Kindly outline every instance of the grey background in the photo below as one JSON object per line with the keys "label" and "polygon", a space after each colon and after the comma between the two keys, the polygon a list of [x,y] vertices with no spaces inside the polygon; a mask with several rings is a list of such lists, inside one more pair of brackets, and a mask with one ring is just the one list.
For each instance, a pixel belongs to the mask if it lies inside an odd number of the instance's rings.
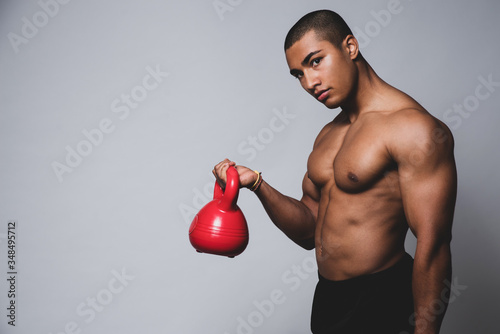
{"label": "grey background", "polygon": [[[304,13],[325,7],[339,12],[353,29],[371,38],[361,46],[365,57],[383,79],[414,97],[435,116],[445,121],[455,134],[459,184],[452,248],[455,282],[465,287],[449,307],[442,333],[496,333],[499,295],[498,194],[498,135],[500,87],[480,88],[483,100],[473,98],[481,78],[500,82],[499,55],[500,1],[399,1],[398,13],[383,21],[378,13],[392,5],[393,1],[244,1],[240,0],[200,1],[72,1],[52,8],[52,17],[42,15],[38,1],[8,1],[0,3],[0,259],[1,333],[307,333],[316,274],[310,264],[314,253],[302,250],[284,237],[271,223],[254,195],[243,190],[238,201],[250,225],[250,244],[243,254],[233,259],[195,253],[188,241],[187,232],[194,213],[209,199],[214,180],[209,172],[215,163],[227,157],[262,172],[266,180],[282,192],[296,198],[301,195],[300,184],[315,135],[338,111],[328,110],[308,96],[289,74],[281,45],[288,30]],[[65,163],[67,145],[73,149],[86,138],[81,131],[98,128],[103,119],[109,119],[113,128],[72,171],[63,174],[61,183],[53,169],[54,162]],[[17,220],[16,328],[7,324],[7,221]],[[127,115],[113,112],[112,103],[124,94],[139,93],[148,67],[169,74]],[[8,40],[11,32],[22,37],[23,17],[33,23],[34,14],[41,28],[17,48]],[[250,153],[250,137],[258,138],[260,150]],[[458,113],[454,106],[466,103],[471,111]],[[412,254],[416,240],[410,235],[406,244]],[[117,283],[116,274],[123,271],[126,283]],[[272,293],[281,301],[269,307]],[[276,112],[288,115],[286,121],[276,119]],[[268,305],[265,313],[255,305]]]}

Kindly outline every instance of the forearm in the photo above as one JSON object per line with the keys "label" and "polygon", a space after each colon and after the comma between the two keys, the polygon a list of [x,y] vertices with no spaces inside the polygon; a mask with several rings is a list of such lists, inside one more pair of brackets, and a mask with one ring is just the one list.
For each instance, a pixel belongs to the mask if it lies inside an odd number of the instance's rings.
{"label": "forearm", "polygon": [[310,249],[314,248],[315,219],[313,214],[309,208],[302,202],[282,194],[264,181],[255,192],[262,204],[268,215],[274,224],[293,241],[303,248]]}
{"label": "forearm", "polygon": [[413,275],[413,289],[415,309],[415,334],[438,334],[446,311],[449,297],[449,292],[446,283],[450,281],[451,277],[451,256],[449,243],[443,243],[433,251],[417,246],[417,250],[415,255]]}

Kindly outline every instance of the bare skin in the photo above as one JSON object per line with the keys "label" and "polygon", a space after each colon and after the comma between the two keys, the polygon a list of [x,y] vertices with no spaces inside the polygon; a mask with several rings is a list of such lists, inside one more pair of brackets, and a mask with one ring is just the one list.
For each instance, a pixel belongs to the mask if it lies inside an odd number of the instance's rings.
{"label": "bare skin", "polygon": [[[414,263],[413,286],[416,315],[416,333],[438,333],[444,313],[435,316],[431,311],[433,301],[440,300],[445,280],[451,278],[451,231],[456,193],[456,169],[453,154],[453,139],[450,130],[409,96],[384,82],[373,70],[360,54],[357,41],[352,35],[347,36],[339,49],[327,41],[317,39],[313,30],[285,51],[291,74],[298,78],[303,88],[329,109],[341,107],[341,111],[335,119],[324,127],[317,137],[307,163],[307,171],[302,182],[303,196],[299,201],[281,194],[264,181],[256,193],[274,224],[292,240],[306,249],[315,248],[319,272],[322,276],[332,280],[343,280],[380,271],[393,266],[404,254],[404,240],[409,227],[418,240]],[[245,166],[237,166],[242,187],[251,187],[258,176]],[[225,170],[236,162],[226,159],[215,166],[213,173],[223,186],[225,180]]]}

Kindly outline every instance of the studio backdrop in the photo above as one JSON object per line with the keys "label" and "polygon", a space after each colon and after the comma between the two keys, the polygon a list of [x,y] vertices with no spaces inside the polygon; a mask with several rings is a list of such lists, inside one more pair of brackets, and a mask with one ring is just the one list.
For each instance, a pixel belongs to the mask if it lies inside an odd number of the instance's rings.
{"label": "studio backdrop", "polygon": [[[246,251],[234,258],[197,253],[188,241],[188,228],[198,210],[212,198],[214,183],[211,168],[225,157],[263,173],[265,180],[283,193],[299,199],[308,156],[318,131],[340,111],[330,110],[313,100],[289,73],[282,46],[288,29],[303,15],[317,9],[331,9],[342,15],[358,38],[363,55],[381,78],[415,98],[432,114],[445,122],[454,134],[459,183],[452,242],[453,270],[450,302],[441,333],[498,333],[500,227],[498,219],[500,92],[500,46],[498,41],[500,2],[492,0],[471,1],[391,0],[328,1],[200,0],[183,1],[3,0],[0,6],[0,334],[151,333],[216,334],[255,333],[308,333],[312,298],[318,274],[313,251],[301,250],[273,225],[255,195],[243,188],[237,201],[248,222],[250,237]],[[413,255],[416,241],[409,232],[405,249]],[[442,312],[439,300],[429,316]]]}

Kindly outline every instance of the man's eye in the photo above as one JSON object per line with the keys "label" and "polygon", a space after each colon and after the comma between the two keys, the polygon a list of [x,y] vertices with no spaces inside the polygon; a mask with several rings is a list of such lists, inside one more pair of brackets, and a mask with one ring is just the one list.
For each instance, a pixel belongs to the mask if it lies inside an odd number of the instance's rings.
{"label": "man's eye", "polygon": [[312,66],[316,66],[319,65],[320,61],[321,63],[321,58],[316,58],[311,61]]}
{"label": "man's eye", "polygon": [[297,79],[301,79],[302,78],[302,74],[296,74],[295,77]]}

